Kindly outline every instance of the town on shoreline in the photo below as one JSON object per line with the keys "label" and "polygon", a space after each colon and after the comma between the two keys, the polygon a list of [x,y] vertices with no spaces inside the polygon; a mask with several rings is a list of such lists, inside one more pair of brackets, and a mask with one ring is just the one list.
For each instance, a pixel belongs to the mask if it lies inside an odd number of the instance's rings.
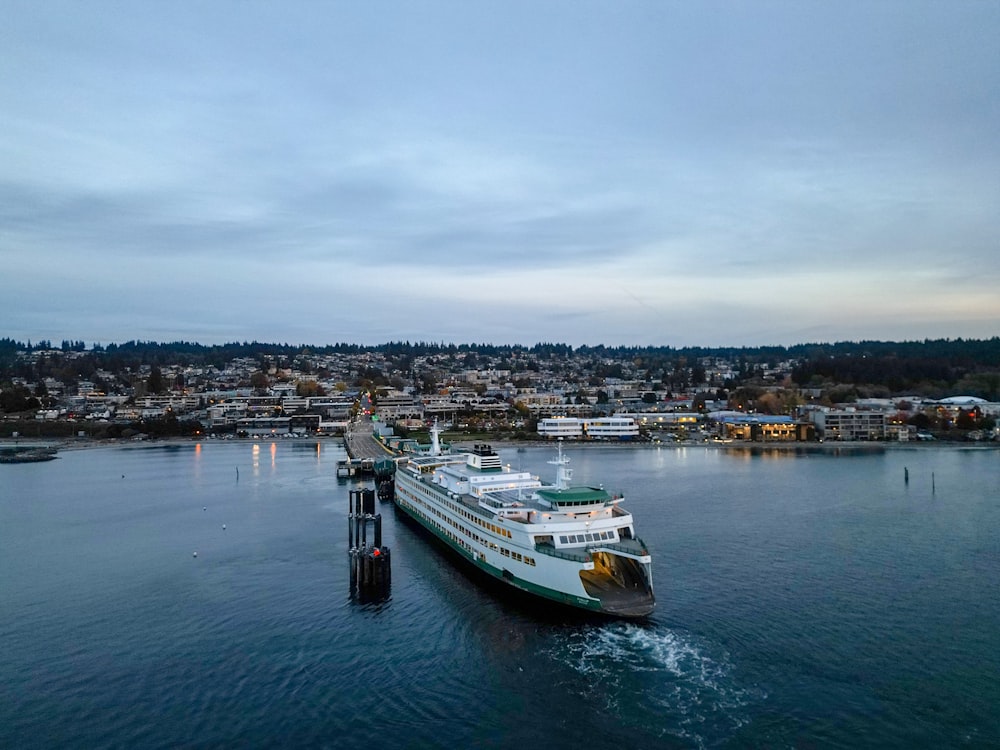
{"label": "town on shoreline", "polygon": [[[684,445],[957,442],[988,443],[998,441],[1000,342],[926,342],[921,346],[837,345],[831,349],[704,350],[572,348],[561,345],[510,347],[397,344],[371,348],[348,346],[319,348],[255,345],[220,347],[143,344],[87,348],[80,342],[27,346],[0,340],[0,438],[109,441],[178,438],[215,439],[338,436],[354,418],[370,420],[384,439],[421,440],[436,421],[453,441],[530,442],[561,439],[578,443],[623,442]],[[844,376],[864,377],[863,381],[845,382]],[[980,360],[969,359],[972,343]]]}

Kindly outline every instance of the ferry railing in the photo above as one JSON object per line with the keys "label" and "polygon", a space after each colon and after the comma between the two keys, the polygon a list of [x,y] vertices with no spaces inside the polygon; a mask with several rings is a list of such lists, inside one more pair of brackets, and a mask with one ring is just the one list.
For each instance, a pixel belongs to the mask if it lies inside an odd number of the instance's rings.
{"label": "ferry railing", "polygon": [[536,552],[558,558],[579,561],[585,561],[590,559],[590,552],[599,549],[606,549],[632,555],[649,555],[647,546],[639,537],[631,539],[620,542],[594,542],[585,547],[565,549],[567,548],[558,549],[548,542],[537,543],[534,547]]}

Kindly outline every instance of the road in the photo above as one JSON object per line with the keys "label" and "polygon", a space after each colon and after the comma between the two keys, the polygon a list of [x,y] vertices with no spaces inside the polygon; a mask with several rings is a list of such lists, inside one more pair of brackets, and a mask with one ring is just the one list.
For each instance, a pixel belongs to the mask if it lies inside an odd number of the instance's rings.
{"label": "road", "polygon": [[373,425],[367,418],[359,421],[353,421],[349,424],[344,436],[347,453],[353,459],[379,459],[387,457],[389,453],[383,445],[373,437]]}

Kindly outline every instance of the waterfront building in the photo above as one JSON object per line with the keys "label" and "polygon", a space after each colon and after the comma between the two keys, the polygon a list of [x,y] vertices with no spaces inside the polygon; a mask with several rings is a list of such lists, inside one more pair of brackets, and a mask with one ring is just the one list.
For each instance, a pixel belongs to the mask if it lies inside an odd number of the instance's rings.
{"label": "waterfront building", "polygon": [[607,417],[579,418],[566,416],[546,418],[539,420],[537,430],[538,434],[548,438],[560,438],[575,439],[584,438],[602,440],[606,439],[619,440],[630,440],[639,436],[639,425],[632,416],[623,416],[613,415]]}
{"label": "waterfront building", "polygon": [[637,412],[631,414],[642,426],[653,430],[664,429],[675,429],[681,427],[695,428],[703,418],[698,412]]}
{"label": "waterfront building", "polygon": [[242,401],[225,401],[210,405],[207,409],[207,418],[210,429],[220,429],[236,424],[239,419],[246,416],[247,410],[246,402]]}
{"label": "waterfront building", "polygon": [[538,420],[537,430],[538,434],[547,438],[556,438],[577,439],[583,436],[583,429],[580,419],[573,417],[551,417]]}
{"label": "waterfront building", "polygon": [[881,411],[849,409],[824,409],[813,411],[812,418],[818,433],[825,440],[861,441],[885,439],[889,415]]}
{"label": "waterfront building", "polygon": [[273,435],[280,435],[289,433],[291,430],[291,417],[247,417],[237,420],[237,433],[245,433],[250,436]]}
{"label": "waterfront building", "polygon": [[939,413],[945,414],[953,421],[962,411],[976,413],[978,419],[985,416],[996,418],[1000,416],[1000,403],[987,401],[981,398],[970,396],[954,396],[927,403],[934,406]]}
{"label": "waterfront building", "polygon": [[591,439],[631,440],[639,437],[639,426],[633,417],[613,415],[606,417],[600,417],[582,420],[585,433]]}
{"label": "waterfront building", "polygon": [[758,442],[786,442],[811,439],[811,425],[799,423],[792,417],[785,415],[750,414],[741,412],[727,411],[708,415],[709,424],[713,425],[716,436],[723,439],[742,440]]}
{"label": "waterfront building", "polygon": [[891,423],[886,425],[886,439],[891,441],[904,442],[917,439],[917,430],[915,426],[906,424],[899,424]]}

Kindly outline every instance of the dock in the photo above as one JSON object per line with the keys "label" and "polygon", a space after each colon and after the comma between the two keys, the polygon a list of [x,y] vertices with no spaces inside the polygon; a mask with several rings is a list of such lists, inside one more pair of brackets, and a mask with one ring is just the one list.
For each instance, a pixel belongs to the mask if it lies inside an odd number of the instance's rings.
{"label": "dock", "polygon": [[375,439],[371,422],[365,421],[355,421],[350,424],[345,432],[344,439],[348,458],[338,461],[337,470],[337,478],[371,477],[375,475],[376,463],[389,457],[392,453],[381,443]]}
{"label": "dock", "polygon": [[375,458],[360,458],[358,459],[348,458],[337,461],[337,478],[374,477]]}

